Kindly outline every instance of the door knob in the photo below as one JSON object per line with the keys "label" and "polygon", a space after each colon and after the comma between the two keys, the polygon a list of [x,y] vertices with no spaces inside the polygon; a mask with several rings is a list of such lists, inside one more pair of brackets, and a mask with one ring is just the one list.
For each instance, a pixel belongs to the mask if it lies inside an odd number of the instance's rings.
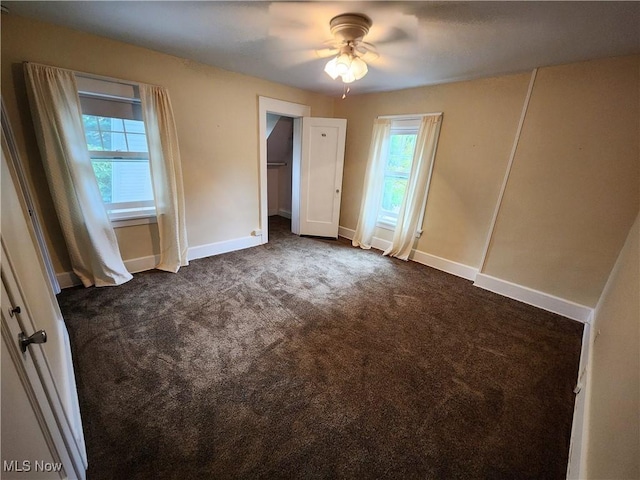
{"label": "door knob", "polygon": [[26,352],[28,345],[33,344],[31,343],[37,344],[41,344],[47,342],[47,335],[44,330],[40,330],[28,337],[22,332],[18,336],[19,343],[22,351],[24,353]]}

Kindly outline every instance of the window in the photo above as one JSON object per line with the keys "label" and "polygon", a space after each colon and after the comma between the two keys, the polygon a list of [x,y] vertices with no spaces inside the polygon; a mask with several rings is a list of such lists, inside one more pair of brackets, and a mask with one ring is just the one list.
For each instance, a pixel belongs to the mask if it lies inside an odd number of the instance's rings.
{"label": "window", "polygon": [[383,186],[378,216],[378,224],[383,227],[395,227],[398,215],[404,197],[413,159],[420,121],[415,119],[400,119],[392,121],[382,180]]}
{"label": "window", "polygon": [[112,221],[128,220],[154,216],[155,209],[149,162],[148,149],[144,123],[142,119],[140,101],[133,86],[89,79],[78,78],[79,94],[83,113],[82,117],[87,145],[102,198]]}

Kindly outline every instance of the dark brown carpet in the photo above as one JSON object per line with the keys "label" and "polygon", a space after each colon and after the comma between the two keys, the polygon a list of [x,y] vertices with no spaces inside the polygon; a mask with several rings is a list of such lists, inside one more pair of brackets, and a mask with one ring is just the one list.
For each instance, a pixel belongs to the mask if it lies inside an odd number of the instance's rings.
{"label": "dark brown carpet", "polygon": [[381,256],[379,252],[357,250],[345,242],[296,237],[290,233],[285,219],[272,218],[270,244],[193,262],[177,274],[154,271],[136,274],[131,282],[119,287],[64,290],[58,298],[70,332],[92,479],[359,478],[565,478],[582,325],[474,287],[471,282],[419,265]]}

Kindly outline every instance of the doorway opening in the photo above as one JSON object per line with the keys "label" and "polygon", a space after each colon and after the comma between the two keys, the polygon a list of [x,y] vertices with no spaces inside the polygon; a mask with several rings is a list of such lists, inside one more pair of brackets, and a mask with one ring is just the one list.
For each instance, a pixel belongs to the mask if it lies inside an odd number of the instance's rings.
{"label": "doorway opening", "polygon": [[[293,134],[294,119],[290,117],[267,113],[267,197],[269,224],[269,235],[272,237],[274,222],[279,224],[281,229],[285,222],[289,225],[288,230],[291,231],[290,223],[291,217],[292,193]],[[278,221],[286,219],[290,220],[288,222]]]}
{"label": "doorway opening", "polygon": [[[310,106],[283,101],[265,97],[259,97],[259,134],[260,156],[260,227],[263,244],[268,242],[269,192],[269,176],[274,179],[278,178],[276,187],[272,187],[272,213],[276,210],[274,203],[276,188],[278,192],[278,204],[277,211],[280,216],[280,182],[290,185],[290,204],[284,197],[286,190],[282,192],[284,205],[291,207],[288,213],[286,208],[281,208],[284,214],[290,213],[291,223],[291,232],[299,234],[300,175],[302,148],[302,117],[310,117],[311,110]],[[288,135],[287,130],[291,127],[290,148],[290,165],[269,166],[268,163],[286,163],[274,157],[268,158],[269,123],[274,121],[272,130],[281,129],[283,138]],[[282,145],[276,148],[277,142],[273,142],[272,151],[276,152]],[[273,179],[272,185],[277,182]],[[282,121],[282,126],[278,126]],[[290,168],[290,173],[286,172]]]}

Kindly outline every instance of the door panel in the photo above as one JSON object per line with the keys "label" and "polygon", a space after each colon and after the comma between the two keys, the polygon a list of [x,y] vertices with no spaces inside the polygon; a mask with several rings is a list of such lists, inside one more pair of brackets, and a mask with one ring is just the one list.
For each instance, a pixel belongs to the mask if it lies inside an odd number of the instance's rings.
{"label": "door panel", "polygon": [[[11,343],[13,348],[17,349],[17,334],[22,331],[28,336],[41,329],[46,331],[48,338],[45,344],[29,346],[26,353],[18,352],[16,359],[21,359],[26,372],[31,372],[29,379],[33,391],[40,389],[47,394],[36,402],[42,412],[49,411],[55,420],[49,425],[51,438],[64,439],[57,445],[60,460],[70,478],[84,478],[87,462],[68,335],[64,322],[50,284],[46,279],[27,221],[25,211],[19,197],[3,149],[2,153],[1,188],[2,215],[0,236],[2,247],[2,277],[3,289],[14,306],[20,306],[21,313],[8,316],[3,297],[2,322],[3,334],[6,343]],[[3,442],[20,435],[19,431],[6,438],[3,425]],[[3,408],[1,416],[12,415]]]}
{"label": "door panel", "polygon": [[40,384],[31,359],[26,354],[22,354],[16,346],[17,335],[21,330],[15,314],[10,316],[7,311],[14,305],[9,299],[3,278],[2,287],[2,363],[1,367],[2,381],[2,453],[3,479],[23,478],[36,479],[66,478],[66,473],[61,462],[46,420],[53,420],[50,411],[40,408],[39,401],[46,402],[46,398]]}
{"label": "door panel", "polygon": [[344,155],[346,131],[346,120],[309,117],[303,118],[300,205],[300,234],[307,235],[337,238],[338,234]]}

